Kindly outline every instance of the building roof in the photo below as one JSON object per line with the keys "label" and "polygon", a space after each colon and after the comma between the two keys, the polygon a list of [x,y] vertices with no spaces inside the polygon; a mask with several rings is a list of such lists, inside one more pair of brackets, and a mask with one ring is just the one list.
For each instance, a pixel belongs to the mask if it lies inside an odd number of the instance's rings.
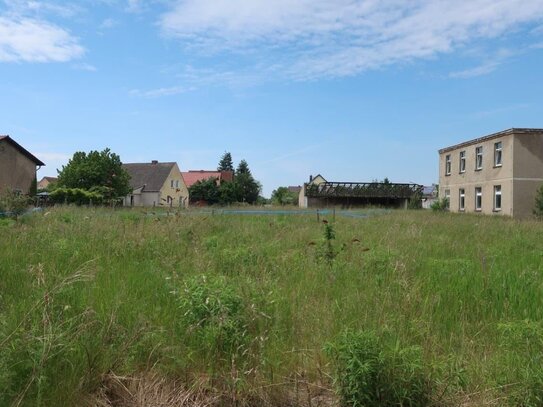
{"label": "building roof", "polygon": [[41,166],[46,166],[43,162],[33,155],[31,153],[16,142],[9,136],[7,135],[2,135],[4,136],[0,136],[0,142],[4,141],[9,143],[22,154],[24,155],[36,164],[36,165]]}
{"label": "building roof", "polygon": [[224,181],[233,181],[233,173],[230,171],[225,171],[201,170],[190,170],[187,172],[182,172],[183,178],[187,187],[193,186],[196,182],[206,180],[210,178],[216,178],[219,182]]}
{"label": "building roof", "polygon": [[289,192],[294,193],[299,193],[302,188],[301,186],[289,186],[287,187]]}
{"label": "building roof", "polygon": [[142,187],[144,192],[155,192],[160,191],[167,179],[173,167],[178,164],[174,162],[168,162],[160,163],[156,161],[149,163],[130,163],[122,164],[122,167],[127,171],[130,176],[130,186],[133,190]]}
{"label": "building roof", "polygon": [[464,142],[448,147],[439,150],[439,154],[450,151],[467,146],[484,142],[485,141],[493,139],[514,134],[522,135],[523,134],[538,134],[543,133],[543,129],[539,128],[513,128],[495,133],[485,136],[474,139]]}
{"label": "building roof", "polygon": [[45,180],[49,182],[50,183],[58,181],[58,177],[55,177],[45,176],[39,181],[41,182]]}
{"label": "building roof", "polygon": [[433,185],[429,186],[424,186],[422,192],[423,196],[432,196],[437,195],[437,189],[436,185]]}

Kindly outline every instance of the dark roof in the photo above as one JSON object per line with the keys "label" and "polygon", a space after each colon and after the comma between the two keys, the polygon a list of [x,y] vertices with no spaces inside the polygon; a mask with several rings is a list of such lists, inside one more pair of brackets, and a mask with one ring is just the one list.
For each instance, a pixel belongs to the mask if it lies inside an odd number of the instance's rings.
{"label": "dark roof", "polygon": [[424,186],[423,189],[422,194],[425,196],[436,195],[437,193],[437,189],[436,185],[432,185],[430,186]]}
{"label": "dark roof", "polygon": [[464,142],[448,147],[439,150],[439,154],[457,149],[462,147],[471,145],[481,143],[485,141],[500,137],[507,136],[513,134],[519,134],[517,135],[526,134],[538,134],[543,133],[543,129],[533,128],[512,128],[506,130],[488,135]]}
{"label": "dark roof", "polygon": [[131,178],[130,181],[130,185],[132,189],[136,189],[142,187],[144,191],[152,191],[150,192],[160,191],[167,179],[172,169],[177,164],[174,162],[169,162],[161,163],[156,162],[152,163],[126,163],[121,166],[127,171]]}
{"label": "dark roof", "polygon": [[45,166],[45,164],[40,160],[16,142],[9,136],[7,135],[3,135],[5,136],[0,136],[0,141],[5,141],[9,143],[21,153],[31,160],[37,165],[41,166]]}
{"label": "dark roof", "polygon": [[301,186],[289,186],[287,187],[289,192],[294,193],[299,193],[302,188]]}

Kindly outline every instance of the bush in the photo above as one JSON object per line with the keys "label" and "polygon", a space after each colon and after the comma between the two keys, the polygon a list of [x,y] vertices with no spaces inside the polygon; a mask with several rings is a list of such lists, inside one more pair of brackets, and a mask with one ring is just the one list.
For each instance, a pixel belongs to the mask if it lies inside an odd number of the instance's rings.
{"label": "bush", "polygon": [[244,348],[247,343],[247,332],[248,318],[246,318],[245,305],[242,298],[233,287],[228,284],[224,278],[200,276],[202,277],[189,279],[186,283],[180,298],[180,307],[183,313],[183,322],[186,328],[196,335],[201,345],[205,346],[213,355],[234,355]]}
{"label": "bush", "polygon": [[385,347],[374,331],[362,332],[345,331],[335,343],[329,344],[325,347],[326,352],[333,358],[336,370],[335,382],[341,399],[341,406],[346,407],[426,406],[430,403],[429,392],[430,388],[422,360],[422,353],[420,347],[413,346],[402,348],[397,344],[393,347]]}
{"label": "bush", "polygon": [[533,212],[536,217],[540,219],[543,219],[543,184],[538,190],[536,194],[535,200],[535,204]]}
{"label": "bush", "polygon": [[104,196],[100,189],[101,188],[88,190],[80,188],[72,188],[58,187],[50,193],[50,198],[56,203],[72,203],[78,205],[91,204],[99,204],[104,203]]}
{"label": "bush", "polygon": [[449,202],[448,198],[443,198],[440,200],[438,200],[431,204],[430,208],[435,212],[449,211]]}
{"label": "bush", "polygon": [[0,197],[0,212],[4,212],[6,216],[11,216],[16,218],[21,215],[27,210],[31,203],[31,199],[26,195],[21,194],[12,190],[6,190]]}

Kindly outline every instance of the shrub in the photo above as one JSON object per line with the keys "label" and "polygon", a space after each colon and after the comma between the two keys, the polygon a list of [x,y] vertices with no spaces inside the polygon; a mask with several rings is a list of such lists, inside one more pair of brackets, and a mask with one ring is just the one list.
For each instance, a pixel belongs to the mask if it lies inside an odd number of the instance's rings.
{"label": "shrub", "polygon": [[535,197],[535,204],[533,212],[536,217],[540,219],[543,219],[543,184],[538,190]]}
{"label": "shrub", "polygon": [[333,241],[336,237],[336,233],[332,225],[327,222],[329,221],[323,220],[324,228],[323,233],[323,237],[317,256],[318,259],[324,259],[331,266],[338,255],[344,248],[344,246],[337,248],[334,246]]}
{"label": "shrub", "polygon": [[443,198],[440,200],[438,200],[431,204],[430,208],[435,212],[446,211],[449,209],[449,202],[448,198]]}
{"label": "shrub", "polygon": [[329,344],[325,347],[326,352],[333,358],[336,370],[335,382],[341,399],[341,406],[348,407],[425,406],[429,404],[429,381],[426,376],[422,360],[421,348],[414,346],[402,348],[397,344],[393,347],[386,347],[373,331],[362,332],[345,331],[335,343]]}
{"label": "shrub", "polygon": [[0,212],[6,213],[6,215],[15,217],[16,218],[24,213],[28,208],[32,200],[26,195],[21,194],[12,190],[6,190],[0,197]]}
{"label": "shrub", "polygon": [[203,276],[190,279],[186,282],[180,298],[180,307],[183,313],[183,324],[198,337],[200,344],[204,345],[212,354],[223,355],[230,355],[238,353],[247,343],[247,321],[244,301],[232,286],[228,284],[224,278]]}

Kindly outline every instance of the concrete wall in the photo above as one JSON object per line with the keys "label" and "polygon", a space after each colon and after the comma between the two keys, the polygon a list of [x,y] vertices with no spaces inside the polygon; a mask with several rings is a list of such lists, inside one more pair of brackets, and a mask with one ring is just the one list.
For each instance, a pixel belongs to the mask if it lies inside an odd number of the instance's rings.
{"label": "concrete wall", "polygon": [[0,192],[1,192],[7,189],[18,190],[25,194],[29,193],[31,185],[36,176],[36,164],[31,160],[20,152],[9,143],[4,140],[0,142]]}
{"label": "concrete wall", "polygon": [[537,134],[524,134],[515,136],[514,141],[514,167],[513,171],[514,179],[514,216],[520,218],[527,218],[532,216],[535,202],[535,198],[537,191],[543,184],[543,133]]}
{"label": "concrete wall", "polygon": [[[459,213],[460,189],[465,189],[465,212],[475,212],[475,188],[479,186],[482,190],[482,208],[480,212],[488,214],[514,215],[513,185],[514,155],[514,136],[510,134],[476,143],[465,145],[455,149],[440,153],[439,168],[440,179],[439,186],[439,198],[443,199],[448,191],[450,195],[450,211]],[[494,189],[495,185],[500,185],[502,190],[502,208],[499,212],[494,210]],[[497,142],[502,142],[502,166],[494,166],[494,147]],[[483,147],[483,158],[482,169],[476,169],[476,147]],[[466,157],[466,164],[464,173],[460,172],[460,151],[465,151]],[[451,156],[451,175],[446,175],[446,155]]]}

